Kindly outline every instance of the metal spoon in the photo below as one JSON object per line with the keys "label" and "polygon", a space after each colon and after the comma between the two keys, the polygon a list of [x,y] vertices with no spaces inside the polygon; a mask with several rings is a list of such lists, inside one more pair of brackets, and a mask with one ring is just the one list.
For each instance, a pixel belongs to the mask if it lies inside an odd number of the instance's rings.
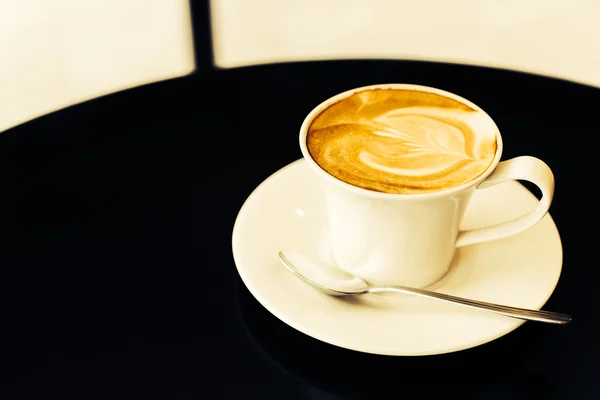
{"label": "metal spoon", "polygon": [[372,293],[390,292],[416,295],[439,300],[464,306],[488,311],[514,318],[556,324],[566,324],[572,320],[570,315],[539,310],[533,310],[507,306],[472,300],[426,290],[400,286],[371,287],[361,278],[351,275],[339,269],[313,259],[299,252],[287,250],[279,251],[279,258],[286,268],[300,278],[314,287],[329,295],[338,296],[358,295]]}

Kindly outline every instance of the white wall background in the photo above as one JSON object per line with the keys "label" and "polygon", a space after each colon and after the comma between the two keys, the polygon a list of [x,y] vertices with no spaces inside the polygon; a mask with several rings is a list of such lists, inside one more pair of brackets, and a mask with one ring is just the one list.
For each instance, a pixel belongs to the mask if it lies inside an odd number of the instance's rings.
{"label": "white wall background", "polygon": [[187,74],[194,70],[193,45],[188,0],[0,0],[0,132],[10,127],[57,109],[108,93],[138,85]]}
{"label": "white wall background", "polygon": [[[210,0],[215,65],[221,68],[285,61],[343,58],[393,58],[444,61],[509,68],[563,78],[600,87],[600,0]],[[142,84],[184,75],[194,71],[193,47],[189,0],[0,0],[0,132],[37,116],[95,97]]]}
{"label": "white wall background", "polygon": [[443,61],[509,68],[572,80],[600,87],[600,0],[211,0],[211,7],[215,63],[218,67],[227,68],[253,64],[316,59],[351,58],[395,58]]}

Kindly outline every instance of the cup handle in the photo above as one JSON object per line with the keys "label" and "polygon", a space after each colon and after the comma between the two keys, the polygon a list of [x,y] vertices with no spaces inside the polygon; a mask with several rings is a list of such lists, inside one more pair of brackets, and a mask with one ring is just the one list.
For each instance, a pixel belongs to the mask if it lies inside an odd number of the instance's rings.
{"label": "cup handle", "polygon": [[542,197],[536,207],[530,212],[516,219],[499,224],[481,228],[459,232],[456,242],[456,247],[461,247],[477,243],[499,239],[517,234],[531,227],[541,220],[548,211],[554,194],[554,176],[549,167],[542,160],[529,156],[519,156],[499,163],[495,170],[483,181],[477,186],[477,190],[487,188],[508,180],[525,180],[533,183],[539,187],[542,193]]}

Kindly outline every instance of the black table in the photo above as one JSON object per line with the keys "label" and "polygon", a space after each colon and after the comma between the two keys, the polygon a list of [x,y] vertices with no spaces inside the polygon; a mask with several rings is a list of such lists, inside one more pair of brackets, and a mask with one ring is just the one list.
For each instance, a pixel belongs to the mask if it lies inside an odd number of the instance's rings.
{"label": "black table", "polygon": [[[0,290],[2,313],[1,398],[44,396],[158,398],[369,399],[412,396],[509,399],[541,398],[588,399],[600,397],[596,285],[595,230],[598,219],[594,196],[597,154],[591,139],[596,137],[600,90],[569,82],[496,69],[407,61],[332,61],[270,65],[220,71],[204,66],[191,76],[124,91],[61,110],[0,134]],[[253,189],[273,172],[300,157],[296,134],[305,115],[319,102],[348,88],[384,82],[407,82],[437,87],[462,95],[484,108],[499,125],[505,141],[504,159],[526,154],[544,159],[554,170],[557,186],[551,212],[562,237],[564,249],[563,274],[546,309],[573,313],[574,321],[566,328],[528,323],[496,341],[458,353],[423,357],[388,357],[357,353],[322,343],[290,328],[267,312],[248,292],[237,274],[231,251],[231,231],[239,208]]]}

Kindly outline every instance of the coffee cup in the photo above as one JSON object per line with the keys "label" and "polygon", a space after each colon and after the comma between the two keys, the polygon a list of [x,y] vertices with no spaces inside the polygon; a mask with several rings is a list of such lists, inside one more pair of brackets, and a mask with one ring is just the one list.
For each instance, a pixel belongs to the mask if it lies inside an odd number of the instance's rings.
{"label": "coffee cup", "polygon": [[[302,154],[321,186],[325,204],[331,258],[338,267],[375,285],[403,285],[415,287],[425,287],[440,279],[449,269],[457,248],[513,236],[533,226],[548,212],[554,192],[554,177],[549,167],[538,158],[524,155],[500,162],[504,143],[496,124],[488,114],[469,100],[440,89],[410,84],[380,84],[352,89],[327,99],[312,110],[302,123],[299,137]],[[475,190],[482,190],[509,180],[523,180],[531,182],[540,189],[542,196],[532,211],[514,220],[473,230],[460,230],[461,221]]]}

